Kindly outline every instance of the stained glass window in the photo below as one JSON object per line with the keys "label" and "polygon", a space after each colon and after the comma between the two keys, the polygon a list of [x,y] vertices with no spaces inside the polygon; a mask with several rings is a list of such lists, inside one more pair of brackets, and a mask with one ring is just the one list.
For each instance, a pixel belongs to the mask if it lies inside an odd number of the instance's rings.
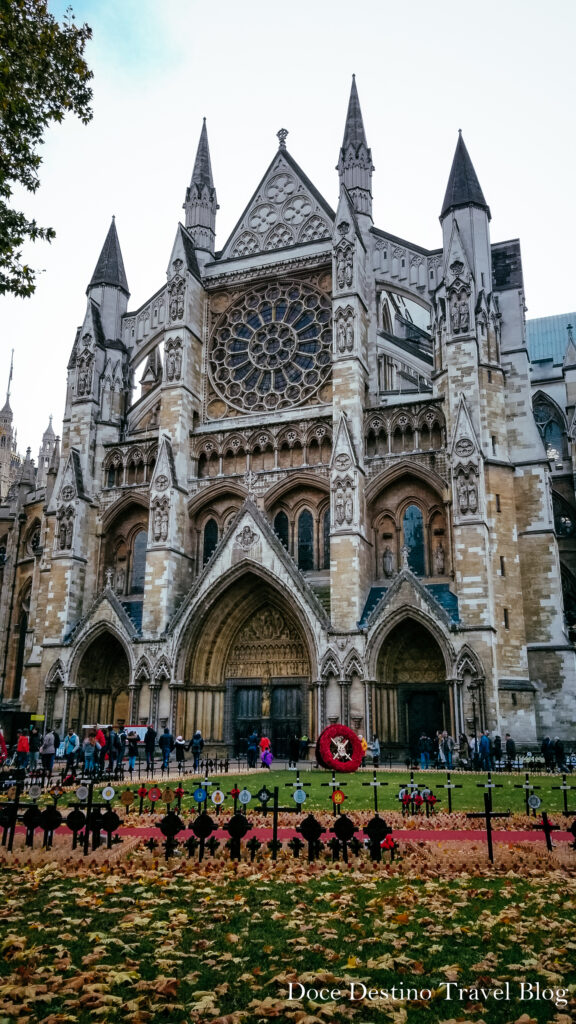
{"label": "stained glass window", "polygon": [[298,566],[303,571],[311,571],[314,567],[313,521],[312,512],[305,510],[300,513],[298,521]]}
{"label": "stained glass window", "polygon": [[408,550],[408,566],[416,576],[423,576],[425,572],[424,543],[424,532],[422,512],[416,505],[410,505],[406,510],[403,517],[404,539],[404,544]]}
{"label": "stained glass window", "polygon": [[207,521],[204,528],[203,561],[204,566],[205,565],[216,548],[218,541],[218,526],[216,521],[212,518]]}
{"label": "stained glass window", "polygon": [[147,540],[147,532],[143,530],[138,532],[134,540],[132,559],[132,575],[131,594],[139,594],[144,592]]}
{"label": "stained glass window", "polygon": [[289,523],[287,515],[282,511],[276,515],[274,522],[274,528],[280,539],[287,550],[289,549]]}

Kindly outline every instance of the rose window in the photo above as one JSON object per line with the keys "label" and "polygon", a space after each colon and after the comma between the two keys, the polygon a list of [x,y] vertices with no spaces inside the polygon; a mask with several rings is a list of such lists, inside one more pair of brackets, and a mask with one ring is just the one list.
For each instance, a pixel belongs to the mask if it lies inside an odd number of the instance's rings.
{"label": "rose window", "polygon": [[231,405],[243,411],[264,411],[291,407],[303,403],[315,393],[329,377],[331,364],[332,333],[331,322],[331,302],[326,295],[306,284],[291,282],[287,284],[268,286],[248,293],[219,319],[212,336],[209,352],[209,370],[214,389]]}

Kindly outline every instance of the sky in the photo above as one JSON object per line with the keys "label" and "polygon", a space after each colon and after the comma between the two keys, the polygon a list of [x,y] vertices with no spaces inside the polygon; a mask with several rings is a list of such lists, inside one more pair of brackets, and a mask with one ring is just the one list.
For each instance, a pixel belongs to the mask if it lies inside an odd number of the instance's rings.
{"label": "sky", "polygon": [[[194,0],[72,0],[76,18],[94,29],[85,55],[94,73],[94,119],[85,127],[71,117],[48,131],[42,148],[41,187],[35,196],[15,195],[15,205],[58,233],[52,245],[40,242],[25,250],[25,258],[41,271],[33,298],[0,297],[0,398],[7,385],[11,348],[15,350],[11,400],[21,453],[29,446],[35,459],[50,413],[60,435],[65,395],[66,367],[76,330],[86,311],[85,293],[113,214],[116,220],[134,310],[162,285],[193,164],[202,121],[206,117],[218,203],[216,247],[221,249],[277,149],[276,131],[286,127],[288,149],[333,208],[337,205],[337,162],[351,82],[355,72],[367,137],[373,156],[374,219],[376,226],[429,249],[441,245],[439,213],[460,128],[492,214],[492,242],[520,237],[529,319],[576,309],[575,261],[573,257],[576,63],[573,56],[576,10],[573,0],[483,0],[482,5],[465,5],[459,0],[354,0],[292,0],[288,5],[266,0],[203,2]],[[48,8],[60,20],[68,3],[54,0]]]}

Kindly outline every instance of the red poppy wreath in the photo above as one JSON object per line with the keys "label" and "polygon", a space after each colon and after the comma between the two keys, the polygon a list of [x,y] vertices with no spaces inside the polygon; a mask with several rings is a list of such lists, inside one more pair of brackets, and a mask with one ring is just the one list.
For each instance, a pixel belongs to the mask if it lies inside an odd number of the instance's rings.
{"label": "red poppy wreath", "polygon": [[336,772],[350,773],[358,770],[364,755],[361,742],[357,735],[349,728],[342,725],[336,724],[330,726],[323,731],[317,741],[316,748],[316,759],[321,766]]}

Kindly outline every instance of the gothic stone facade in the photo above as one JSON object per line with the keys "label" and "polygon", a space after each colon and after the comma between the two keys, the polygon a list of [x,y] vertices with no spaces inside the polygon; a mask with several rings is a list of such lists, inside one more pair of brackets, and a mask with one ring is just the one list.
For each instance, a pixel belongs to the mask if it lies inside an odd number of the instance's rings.
{"label": "gothic stone facade", "polygon": [[6,644],[2,713],[40,710],[61,729],[98,721],[164,725],[188,737],[199,727],[212,751],[241,750],[252,727],[269,734],[279,756],[294,731],[314,739],[329,722],[343,721],[403,756],[424,729],[471,733],[474,727],[512,733],[520,745],[533,746],[546,732],[570,738],[576,722],[576,663],[564,616],[549,460],[532,411],[519,243],[490,241],[490,213],[463,140],[459,138],[440,218],[442,243],[433,252],[381,230],[372,221],[372,159],[353,82],[338,165],[339,193],[334,212],[286,149],[286,131],[279,132],[280,146],[223,250],[215,252],[216,199],[205,124],[164,284],[140,309],[128,310],[128,288],[114,222],[87,290],[87,311],[70,356],[61,453],[52,458],[45,485],[38,489],[27,474],[0,514],[7,551],[0,611]]}

